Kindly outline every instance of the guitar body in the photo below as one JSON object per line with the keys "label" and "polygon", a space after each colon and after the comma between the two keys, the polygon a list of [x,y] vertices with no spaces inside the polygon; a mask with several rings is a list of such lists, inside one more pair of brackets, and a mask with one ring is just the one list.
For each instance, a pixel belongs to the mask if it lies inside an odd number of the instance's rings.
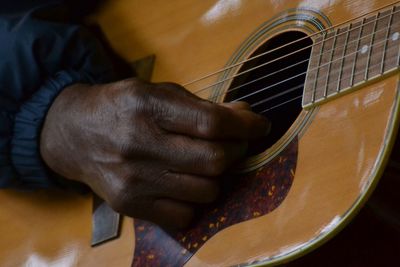
{"label": "guitar body", "polygon": [[[234,189],[226,194],[228,201],[218,202],[218,211],[205,211],[206,218],[198,222],[194,229],[175,235],[173,239],[165,241],[169,251],[175,246],[183,255],[161,255],[163,250],[146,249],[152,244],[159,245],[164,239],[152,226],[138,220],[125,218],[122,224],[121,237],[94,248],[90,247],[92,201],[90,196],[57,192],[44,192],[34,193],[2,191],[0,195],[1,208],[0,217],[0,262],[2,266],[131,266],[171,265],[200,266],[208,265],[223,266],[254,264],[258,265],[283,263],[300,256],[324,243],[347,224],[362,206],[372,192],[384,170],[397,134],[399,101],[398,74],[385,76],[350,93],[318,106],[299,112],[275,142],[248,159],[233,176],[239,176],[238,188],[249,186],[252,191]],[[268,41],[281,34],[289,32],[299,32],[315,43],[313,33],[364,14],[391,3],[389,0],[295,1],[282,0],[226,1],[197,1],[177,0],[172,3],[165,1],[122,0],[107,2],[94,19],[100,24],[113,49],[130,63],[155,54],[152,81],[173,81],[185,85],[193,92],[232,76],[241,71],[241,64],[194,83],[188,83],[210,73],[249,58]],[[236,81],[229,80],[198,94],[204,98],[221,101],[229,99],[228,91]],[[157,233],[157,243],[143,243],[143,239],[149,240],[149,233]],[[244,205],[233,205],[235,199]],[[284,108],[278,112],[285,114]]]}

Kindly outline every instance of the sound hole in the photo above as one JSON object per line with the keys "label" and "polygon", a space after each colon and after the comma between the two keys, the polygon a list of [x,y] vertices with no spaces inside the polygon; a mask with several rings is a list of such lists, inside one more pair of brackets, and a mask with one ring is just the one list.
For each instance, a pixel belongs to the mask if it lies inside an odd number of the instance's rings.
{"label": "sound hole", "polygon": [[237,77],[233,81],[224,100],[226,102],[238,100],[245,101],[251,105],[254,111],[267,117],[272,122],[272,127],[271,132],[268,137],[257,140],[250,144],[249,155],[255,155],[261,153],[275,143],[284,135],[300,113],[301,109],[301,97],[305,80],[308,63],[311,51],[312,40],[306,34],[296,31],[290,31],[278,35],[270,39],[257,49],[249,58],[266,53],[258,58],[245,63],[240,69],[238,73],[244,72],[253,68],[255,69]]}

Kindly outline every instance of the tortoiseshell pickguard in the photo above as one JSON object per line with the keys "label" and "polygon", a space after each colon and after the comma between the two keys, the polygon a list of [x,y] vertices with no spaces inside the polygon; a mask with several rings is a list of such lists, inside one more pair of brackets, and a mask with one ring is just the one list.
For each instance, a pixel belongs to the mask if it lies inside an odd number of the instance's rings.
{"label": "tortoiseshell pickguard", "polygon": [[219,201],[211,207],[205,209],[200,218],[189,229],[173,234],[169,234],[157,226],[146,221],[135,219],[134,223],[136,244],[132,266],[136,267],[147,266],[183,266],[199,248],[205,244],[210,238],[220,231],[230,226],[268,214],[282,203],[291,188],[296,168],[298,148],[298,141],[296,137],[279,155],[269,162],[255,171],[235,177],[231,177],[226,185]]}

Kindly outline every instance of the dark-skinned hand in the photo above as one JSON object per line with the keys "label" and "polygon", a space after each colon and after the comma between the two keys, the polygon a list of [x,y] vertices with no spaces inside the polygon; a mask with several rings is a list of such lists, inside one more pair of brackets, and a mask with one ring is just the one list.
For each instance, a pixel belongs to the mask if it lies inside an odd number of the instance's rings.
{"label": "dark-skinned hand", "polygon": [[248,140],[265,135],[270,125],[265,118],[250,111],[246,103],[236,103],[219,105],[200,99],[178,85],[170,83],[147,83],[134,78],[122,81],[103,85],[94,85],[76,84],[66,88],[56,99],[48,112],[41,135],[41,154],[45,162],[53,171],[66,178],[85,183],[114,209],[122,214],[151,221],[165,226],[181,228],[187,226],[191,221],[196,204],[210,203],[216,199],[219,189],[218,177],[229,167],[245,155]]}

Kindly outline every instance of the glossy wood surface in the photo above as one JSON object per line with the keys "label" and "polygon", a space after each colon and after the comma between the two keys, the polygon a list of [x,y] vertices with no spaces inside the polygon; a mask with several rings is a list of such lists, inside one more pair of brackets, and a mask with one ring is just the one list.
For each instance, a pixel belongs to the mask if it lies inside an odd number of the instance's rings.
{"label": "glossy wood surface", "polygon": [[134,244],[132,240],[133,234],[132,222],[126,219],[122,225],[123,235],[118,239],[108,242],[106,246],[90,247],[91,235],[91,221],[92,201],[91,195],[72,194],[63,192],[20,192],[2,191],[0,195],[0,226],[1,239],[0,244],[0,266],[57,266],[61,267],[74,266],[117,266],[130,266]]}
{"label": "glossy wood surface", "polygon": [[[366,194],[374,176],[379,170],[379,163],[385,158],[390,135],[395,129],[394,109],[397,102],[397,76],[393,76],[323,105],[317,111],[312,123],[304,129],[299,141],[299,158],[293,186],[288,196],[280,207],[268,215],[227,228],[208,241],[189,262],[186,266],[202,266],[206,264],[221,266],[264,260],[269,257],[297,253],[299,248],[308,249],[311,240],[323,239],[348,213],[360,195]],[[356,0],[314,0],[292,1],[286,0],[218,1],[212,0],[196,1],[178,0],[174,1],[114,0],[107,3],[94,19],[100,24],[113,48],[127,61],[133,61],[155,53],[156,57],[153,81],[172,81],[184,84],[188,82],[225,66],[245,40],[263,24],[277,14],[293,8],[309,8],[319,10],[334,24],[342,22],[392,2],[388,1]],[[134,246],[134,233],[131,219],[124,220],[121,238],[96,248],[90,248],[91,220],[91,197],[72,194],[11,192],[1,191],[0,196],[1,205],[0,212],[0,265],[5,266],[95,266],[131,266]],[[188,87],[193,92],[213,81],[208,80]],[[208,97],[207,92],[201,97]]]}
{"label": "glossy wood surface", "polygon": [[[266,216],[239,224],[223,231],[210,240],[187,265],[194,266],[201,263],[214,264],[228,266],[249,261],[244,259],[260,260],[266,257],[290,253],[303,246],[307,246],[309,241],[328,233],[336,226],[359,196],[360,192],[364,192],[371,181],[371,175],[375,170],[376,157],[379,153],[385,138],[385,132],[389,126],[385,116],[389,116],[397,88],[397,76],[380,84],[382,90],[375,96],[376,85],[322,106],[308,130],[300,140],[298,165],[293,185],[287,197],[280,207]],[[247,244],[244,246],[237,246],[237,244]],[[228,255],[223,251],[230,251]],[[373,101],[368,100],[373,96]]]}

